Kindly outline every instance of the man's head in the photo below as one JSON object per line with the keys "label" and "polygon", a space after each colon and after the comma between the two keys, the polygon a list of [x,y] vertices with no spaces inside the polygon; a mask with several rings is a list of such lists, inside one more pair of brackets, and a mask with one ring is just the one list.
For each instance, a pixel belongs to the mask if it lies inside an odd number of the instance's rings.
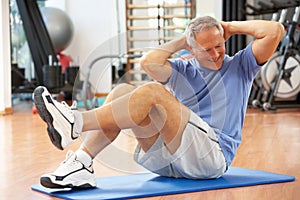
{"label": "man's head", "polygon": [[223,37],[223,29],[221,23],[215,19],[206,15],[205,17],[201,17],[193,19],[189,24],[186,30],[186,39],[188,44],[192,50],[192,52],[200,64],[202,66],[214,70],[218,70],[221,68],[222,64],[225,54],[225,41]]}

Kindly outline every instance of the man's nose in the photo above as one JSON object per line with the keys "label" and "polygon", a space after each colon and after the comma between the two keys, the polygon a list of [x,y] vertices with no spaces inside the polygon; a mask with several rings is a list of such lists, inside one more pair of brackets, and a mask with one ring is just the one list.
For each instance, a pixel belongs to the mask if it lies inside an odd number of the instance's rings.
{"label": "man's nose", "polygon": [[212,50],[211,48],[210,57],[213,57],[211,58],[215,59],[219,56],[219,52],[214,48]]}

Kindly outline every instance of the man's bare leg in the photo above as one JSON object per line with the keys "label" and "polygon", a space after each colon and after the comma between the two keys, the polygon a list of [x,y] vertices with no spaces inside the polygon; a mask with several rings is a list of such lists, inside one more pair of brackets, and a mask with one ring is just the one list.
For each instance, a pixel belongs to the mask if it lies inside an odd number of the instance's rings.
{"label": "man's bare leg", "polygon": [[[37,92],[36,97],[40,98],[40,105],[45,107],[40,110],[45,116],[50,118],[53,114],[56,123],[51,126],[58,134],[68,132],[69,127],[72,132],[79,133],[89,131],[98,131],[99,134],[93,135],[85,141],[82,148],[73,153],[68,153],[65,161],[52,173],[41,176],[41,184],[46,187],[53,188],[86,188],[95,187],[96,183],[92,166],[92,158],[94,157],[117,137],[121,129],[132,128],[142,148],[146,151],[153,145],[159,135],[161,136],[171,153],[175,152],[179,146],[183,130],[188,122],[190,111],[178,101],[161,84],[155,83],[150,83],[115,98],[108,98],[107,102],[102,106],[94,110],[83,112],[73,111],[67,105],[56,102],[45,88],[40,88]],[[71,136],[70,141],[75,140]],[[72,130],[75,126],[76,131]],[[66,129],[63,125],[68,126]],[[62,115],[61,109],[64,111]]]}
{"label": "man's bare leg", "polygon": [[[149,83],[147,84],[135,89],[131,92],[120,97],[96,109],[89,111],[83,112],[83,131],[94,130],[102,130],[103,132],[112,131],[117,134],[122,129],[132,128],[137,130],[143,127],[144,131],[140,132],[146,135],[136,135],[141,146],[145,150],[149,149],[156,140],[159,133],[172,154],[176,151],[180,144],[182,133],[188,121],[190,112],[188,108],[183,105],[177,100],[174,97],[170,92],[165,89],[165,87],[158,83]],[[117,136],[113,135],[114,139]],[[133,131],[137,133],[138,131]]]}
{"label": "man's bare leg", "polygon": [[[120,131],[118,130],[107,130],[105,131],[101,130],[97,130],[90,133],[86,134],[84,139],[80,147],[80,149],[84,151],[89,154],[92,158],[95,158],[98,153],[102,151],[105,147],[114,141],[118,135]],[[137,87],[127,84],[123,84],[119,85],[110,92],[103,104],[104,105],[126,94],[127,94],[136,88]],[[85,116],[84,118],[90,118],[89,116]]]}

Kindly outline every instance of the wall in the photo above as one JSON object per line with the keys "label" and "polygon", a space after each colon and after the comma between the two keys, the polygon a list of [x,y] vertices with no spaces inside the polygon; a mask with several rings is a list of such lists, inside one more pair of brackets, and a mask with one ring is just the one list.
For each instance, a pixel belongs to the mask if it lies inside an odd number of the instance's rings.
{"label": "wall", "polygon": [[10,44],[9,23],[9,0],[2,0],[0,4],[0,17],[1,15],[0,22],[0,68],[0,114],[6,114],[12,112],[11,91],[11,75],[10,48]]}
{"label": "wall", "polygon": [[[110,44],[110,40],[118,34],[118,26],[117,22],[118,18],[117,8],[116,2],[120,2],[117,0],[112,0],[108,1],[102,0],[88,0],[90,1],[82,0],[67,0],[67,12],[73,20],[75,28],[74,42],[70,46],[67,51],[68,52],[78,58],[81,65],[81,78],[86,75],[88,66],[92,60],[99,56],[116,53],[111,49],[117,49],[117,47]],[[99,93],[109,92],[111,88],[111,73],[110,60],[104,60],[95,64],[91,73],[90,80],[91,84],[96,88],[95,90]]]}
{"label": "wall", "polygon": [[222,11],[223,1],[221,0],[214,0],[208,1],[200,0],[196,0],[196,16],[200,16],[209,15],[214,17],[219,20],[222,20]]}

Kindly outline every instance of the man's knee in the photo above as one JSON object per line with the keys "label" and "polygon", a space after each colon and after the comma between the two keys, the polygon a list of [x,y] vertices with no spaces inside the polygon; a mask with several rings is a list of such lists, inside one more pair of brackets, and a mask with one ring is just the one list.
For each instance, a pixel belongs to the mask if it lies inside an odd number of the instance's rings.
{"label": "man's knee", "polygon": [[112,90],[115,91],[123,91],[130,92],[135,89],[137,89],[135,88],[137,87],[130,84],[126,83],[122,83],[118,85]]}
{"label": "man's knee", "polygon": [[140,92],[141,92],[150,97],[151,96],[159,96],[163,95],[167,92],[168,92],[165,87],[161,84],[156,82],[151,82],[147,83],[140,87]]}
{"label": "man's knee", "polygon": [[135,89],[136,87],[132,85],[125,83],[121,83],[123,84],[120,84],[113,88],[114,89],[110,92],[105,101],[105,103],[111,102],[112,100],[124,95],[128,94],[129,93]]}
{"label": "man's knee", "polygon": [[110,92],[114,97],[118,97],[126,94],[129,93],[135,89],[136,89],[136,87],[132,85],[125,83],[123,83],[118,85]]}

